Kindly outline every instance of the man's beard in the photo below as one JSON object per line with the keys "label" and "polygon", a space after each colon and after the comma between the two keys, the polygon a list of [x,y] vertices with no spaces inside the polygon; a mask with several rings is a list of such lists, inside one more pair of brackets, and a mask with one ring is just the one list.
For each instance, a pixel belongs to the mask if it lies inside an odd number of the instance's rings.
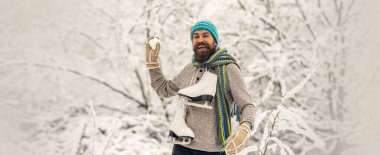
{"label": "man's beard", "polygon": [[[201,42],[201,43],[196,44],[193,48],[194,54],[195,52],[195,57],[196,61],[202,63],[206,61],[211,55],[215,53],[215,47],[217,46],[213,46],[211,47],[206,43]],[[202,49],[198,49],[198,45],[199,47],[200,45],[204,45],[206,49],[207,50]]]}

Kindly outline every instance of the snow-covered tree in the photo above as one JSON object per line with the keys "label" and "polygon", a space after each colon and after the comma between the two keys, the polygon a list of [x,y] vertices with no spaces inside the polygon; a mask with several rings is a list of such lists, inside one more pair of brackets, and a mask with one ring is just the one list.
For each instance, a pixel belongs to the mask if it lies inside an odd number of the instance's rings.
{"label": "snow-covered tree", "polygon": [[[165,144],[169,123],[172,118],[177,102],[175,98],[160,99],[151,88],[147,70],[145,66],[145,44],[148,36],[155,35],[161,39],[160,60],[163,72],[169,79],[177,74],[191,59],[193,53],[190,40],[190,26],[200,19],[212,20],[217,26],[220,38],[220,46],[227,48],[230,53],[236,57],[241,68],[251,96],[258,110],[254,131],[247,148],[240,154],[339,154],[347,148],[356,145],[357,122],[353,121],[350,114],[357,103],[360,96],[347,96],[348,88],[363,83],[347,80],[348,57],[363,49],[356,30],[363,4],[355,0],[262,0],[200,1],[161,0],[125,1],[116,0],[104,1],[68,1],[64,3],[52,2],[43,5],[48,6],[40,20],[36,20],[27,26],[15,26],[8,17],[14,16],[14,11],[6,12],[0,19],[0,86],[5,89],[0,90],[1,107],[3,118],[16,117],[21,127],[13,124],[1,126],[3,130],[23,133],[13,141],[23,148],[18,154],[38,154],[43,153],[54,154],[169,154],[171,145]],[[54,9],[65,10],[57,14],[50,14]],[[16,109],[16,113],[5,113]]]}

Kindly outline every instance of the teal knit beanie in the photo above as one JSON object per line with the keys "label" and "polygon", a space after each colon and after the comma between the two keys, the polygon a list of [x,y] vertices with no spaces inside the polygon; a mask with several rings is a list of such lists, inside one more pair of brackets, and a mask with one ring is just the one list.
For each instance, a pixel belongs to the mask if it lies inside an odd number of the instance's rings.
{"label": "teal knit beanie", "polygon": [[219,41],[218,34],[217,30],[214,24],[209,21],[205,20],[202,20],[198,22],[193,26],[192,25],[191,32],[191,41],[193,37],[195,31],[200,30],[205,30],[210,32],[214,39],[217,45]]}

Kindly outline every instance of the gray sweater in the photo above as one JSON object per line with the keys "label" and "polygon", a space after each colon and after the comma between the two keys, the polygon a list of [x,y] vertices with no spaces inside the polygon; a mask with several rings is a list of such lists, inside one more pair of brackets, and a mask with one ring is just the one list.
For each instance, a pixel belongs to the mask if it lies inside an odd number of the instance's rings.
{"label": "gray sweater", "polygon": [[[195,135],[194,140],[188,145],[184,145],[184,147],[210,152],[218,152],[224,150],[218,150],[216,143],[216,121],[215,123],[216,115],[214,109],[207,109],[190,106],[186,106],[186,122],[193,131]],[[160,97],[167,98],[176,95],[179,90],[185,88],[198,82],[205,72],[205,68],[197,68],[190,63],[184,67],[180,73],[171,80],[167,80],[159,68],[149,70],[152,86]],[[237,104],[241,110],[242,119],[239,123],[247,122],[253,125],[255,116],[255,108],[247,91],[240,69],[234,64],[228,64],[226,68],[227,72],[228,86],[227,100],[231,109],[233,101]],[[211,106],[215,109],[215,100],[212,100]],[[210,70],[210,72],[216,74],[215,70]]]}

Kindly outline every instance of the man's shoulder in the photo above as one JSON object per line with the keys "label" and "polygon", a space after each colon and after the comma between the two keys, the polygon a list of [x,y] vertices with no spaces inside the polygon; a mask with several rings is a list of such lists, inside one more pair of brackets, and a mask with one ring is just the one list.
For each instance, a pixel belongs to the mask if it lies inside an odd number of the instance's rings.
{"label": "man's shoulder", "polygon": [[193,65],[190,61],[190,63],[188,63],[183,67],[182,71],[186,71],[191,69],[195,67]]}
{"label": "man's shoulder", "polygon": [[233,63],[230,63],[226,65],[226,69],[229,70],[240,70],[239,66],[237,64]]}
{"label": "man's shoulder", "polygon": [[185,68],[188,67],[193,67],[193,66],[192,62],[190,62],[186,64],[185,67]]}

